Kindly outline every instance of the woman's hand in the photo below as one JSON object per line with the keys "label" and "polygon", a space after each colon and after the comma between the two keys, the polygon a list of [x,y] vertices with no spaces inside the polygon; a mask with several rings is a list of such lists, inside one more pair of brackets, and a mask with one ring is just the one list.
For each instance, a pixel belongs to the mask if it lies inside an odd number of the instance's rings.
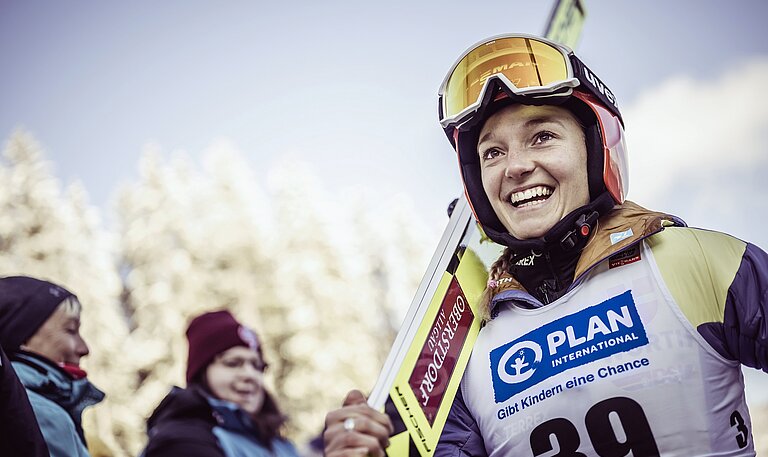
{"label": "woman's hand", "polygon": [[341,408],[326,414],[325,429],[323,436],[324,444],[324,456],[329,457],[342,457],[363,456],[386,457],[385,449],[389,443],[389,437],[394,430],[388,416],[373,409],[367,405],[364,395],[359,390],[353,390],[348,393]]}

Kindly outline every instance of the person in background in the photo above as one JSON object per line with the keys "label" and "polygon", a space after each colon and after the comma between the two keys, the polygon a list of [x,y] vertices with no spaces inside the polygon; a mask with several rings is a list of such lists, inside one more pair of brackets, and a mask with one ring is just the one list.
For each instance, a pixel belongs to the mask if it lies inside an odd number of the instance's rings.
{"label": "person in background", "polygon": [[254,332],[237,321],[230,312],[223,310],[203,314],[192,319],[186,332],[189,348],[186,374],[187,388],[174,387],[158,406],[147,421],[148,443],[142,455],[146,457],[184,456],[189,457],[223,457],[250,456],[299,457],[294,446],[282,436],[281,429],[286,420],[271,393],[266,390],[264,383],[264,373],[267,368],[260,341]]}
{"label": "person in background", "polygon": [[0,347],[0,455],[5,456],[20,455],[32,457],[46,457],[50,455],[26,393],[2,347]]}
{"label": "person in background", "polygon": [[80,359],[90,352],[80,333],[81,305],[76,296],[64,288],[50,282],[26,276],[0,277],[0,344],[7,351],[19,379],[25,388],[42,434],[52,457],[81,457],[89,455],[81,423],[81,416],[84,409],[99,402],[104,398],[104,394],[87,380],[87,374],[80,366]]}
{"label": "person in background", "polygon": [[[451,68],[439,92],[440,122],[457,155],[466,195],[477,220],[489,238],[507,248],[491,267],[484,299],[484,321],[434,453],[435,457],[543,455],[606,456],[620,455],[755,456],[752,428],[740,365],[768,371],[768,254],[756,246],[723,233],[687,227],[679,217],[648,210],[627,200],[628,176],[623,123],[614,94],[570,49],[534,35],[510,34],[489,38],[468,49]],[[325,456],[382,455],[383,429],[370,427],[380,415],[366,406],[360,393],[326,416]]]}

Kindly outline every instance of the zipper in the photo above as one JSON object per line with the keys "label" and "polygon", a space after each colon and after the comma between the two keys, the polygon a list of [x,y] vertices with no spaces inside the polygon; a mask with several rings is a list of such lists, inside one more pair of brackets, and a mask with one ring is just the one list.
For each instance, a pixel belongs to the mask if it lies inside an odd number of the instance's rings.
{"label": "zipper", "polygon": [[545,305],[551,303],[551,298],[548,292],[553,291],[559,290],[559,280],[551,261],[550,251],[545,251],[543,254],[546,263],[552,278],[554,282],[554,284],[550,286],[550,283],[546,279],[542,281],[542,284],[537,288],[539,293],[542,297]]}

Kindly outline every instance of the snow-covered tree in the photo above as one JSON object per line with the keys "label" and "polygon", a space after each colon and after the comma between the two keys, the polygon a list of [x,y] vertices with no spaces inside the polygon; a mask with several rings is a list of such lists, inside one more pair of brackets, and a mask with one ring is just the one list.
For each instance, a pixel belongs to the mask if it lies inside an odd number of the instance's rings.
{"label": "snow-covered tree", "polygon": [[0,163],[0,247],[0,276],[25,275],[46,279],[62,285],[77,294],[83,305],[82,320],[82,333],[92,352],[82,361],[89,372],[89,378],[108,395],[102,404],[88,410],[84,417],[84,426],[88,436],[119,453],[119,437],[129,434],[133,424],[122,419],[136,414],[130,412],[129,399],[133,381],[121,363],[122,343],[126,333],[125,321],[117,300],[120,290],[120,281],[115,269],[112,254],[111,239],[102,227],[97,211],[89,205],[85,190],[77,182],[63,191],[40,147],[29,133],[18,131],[11,136],[3,151],[4,164]]}
{"label": "snow-covered tree", "polygon": [[85,362],[91,379],[107,392],[107,400],[84,417],[88,437],[111,449],[106,455],[136,455],[145,444],[145,420],[173,384],[183,385],[187,349],[184,332],[191,317],[205,311],[226,308],[261,334],[270,368],[267,379],[290,420],[289,436],[299,443],[321,431],[325,412],[338,405],[349,387],[371,388],[434,245],[405,199],[388,202],[377,201],[374,212],[363,192],[345,190],[342,196],[329,194],[306,164],[287,160],[272,171],[269,195],[263,191],[249,163],[230,144],[218,143],[203,154],[201,166],[182,153],[165,160],[158,147],[148,147],[140,161],[138,180],[125,186],[119,193],[115,234],[106,232],[83,187],[76,183],[63,190],[32,137],[19,131],[7,142],[0,168],[0,275],[25,274],[50,279],[76,292],[83,303],[83,333],[92,350]]}
{"label": "snow-covered tree", "polygon": [[[198,171],[188,158],[180,155],[165,165],[155,151],[148,151],[142,160],[140,181],[123,190],[120,204],[122,271],[126,280],[125,307],[133,322],[131,365],[141,376],[134,403],[147,416],[172,384],[181,384],[186,346],[182,332],[191,317],[203,311],[226,307],[262,334],[270,367],[268,376],[283,407],[291,417],[289,433],[300,441],[321,430],[324,412],[337,405],[349,387],[372,387],[393,338],[397,312],[390,309],[396,300],[408,303],[426,264],[424,251],[388,232],[385,220],[368,221],[362,214],[353,214],[348,199],[330,197],[304,163],[285,161],[272,172],[269,200],[262,193],[249,166],[233,148],[219,144],[205,154],[203,171]],[[396,206],[380,215],[407,233],[406,218],[413,222],[413,214],[397,216]],[[417,250],[421,261],[412,261]],[[408,290],[403,295],[391,290]]]}
{"label": "snow-covered tree", "polygon": [[[364,263],[367,270],[366,274],[372,282],[371,286],[375,291],[373,299],[376,307],[387,320],[381,322],[381,338],[386,341],[392,341],[411,302],[439,239],[441,227],[428,227],[417,213],[410,198],[403,194],[398,194],[384,200],[371,189],[355,189],[345,193],[347,201],[344,205],[351,217],[349,230],[359,234],[354,241],[358,244],[354,250]],[[390,346],[380,345],[386,357]]]}
{"label": "snow-covered tree", "polygon": [[198,170],[188,157],[180,154],[166,164],[162,163],[157,150],[149,149],[141,160],[139,181],[123,189],[119,202],[121,253],[121,271],[125,278],[124,306],[131,319],[129,366],[140,375],[135,394],[135,406],[145,418],[173,385],[183,385],[187,346],[184,333],[190,318],[205,311],[228,308],[242,321],[260,330],[260,309],[270,307],[270,267],[267,253],[270,244],[262,227],[268,220],[263,199],[249,168],[238,153],[225,145],[217,145],[206,154],[204,171]]}
{"label": "snow-covered tree", "polygon": [[419,221],[402,201],[382,202],[380,198],[368,198],[360,191],[346,188],[336,195],[329,194],[305,163],[288,159],[277,165],[270,177],[272,203],[275,209],[275,223],[280,235],[276,243],[280,254],[275,264],[276,275],[274,286],[281,302],[286,304],[286,322],[295,331],[282,335],[280,352],[286,360],[282,395],[302,436],[321,428],[324,413],[338,406],[345,392],[352,387],[366,389],[372,387],[388,352],[400,320],[416,289],[432,247],[412,242],[424,237]]}

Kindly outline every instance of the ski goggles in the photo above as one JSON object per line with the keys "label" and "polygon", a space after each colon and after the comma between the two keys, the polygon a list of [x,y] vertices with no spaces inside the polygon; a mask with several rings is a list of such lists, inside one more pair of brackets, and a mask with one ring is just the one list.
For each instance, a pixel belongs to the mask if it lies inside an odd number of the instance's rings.
{"label": "ski goggles", "polygon": [[545,99],[568,98],[576,87],[584,89],[599,98],[609,110],[621,119],[617,104],[612,92],[567,47],[545,39],[529,35],[510,34],[495,36],[480,42],[469,48],[452,67],[439,89],[439,120],[446,133],[458,127],[470,119],[491,101],[501,89],[511,98],[521,97],[521,103],[527,98]]}

